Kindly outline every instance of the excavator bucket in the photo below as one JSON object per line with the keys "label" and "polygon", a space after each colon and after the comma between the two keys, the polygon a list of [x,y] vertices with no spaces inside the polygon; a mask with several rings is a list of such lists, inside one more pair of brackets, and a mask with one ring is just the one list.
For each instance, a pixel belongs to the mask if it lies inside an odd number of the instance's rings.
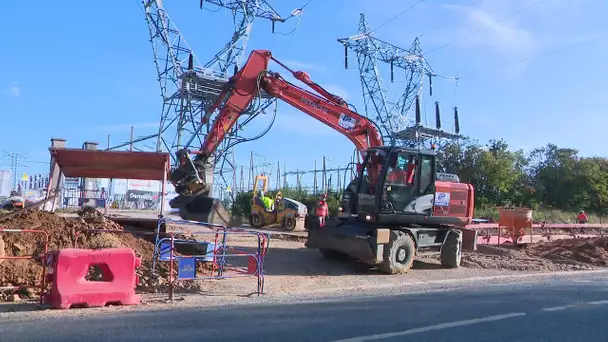
{"label": "excavator bucket", "polygon": [[179,209],[179,216],[185,220],[204,222],[218,225],[227,226],[231,224],[231,216],[219,200],[215,198],[204,196],[182,196],[180,195],[169,202],[170,206],[175,209]]}

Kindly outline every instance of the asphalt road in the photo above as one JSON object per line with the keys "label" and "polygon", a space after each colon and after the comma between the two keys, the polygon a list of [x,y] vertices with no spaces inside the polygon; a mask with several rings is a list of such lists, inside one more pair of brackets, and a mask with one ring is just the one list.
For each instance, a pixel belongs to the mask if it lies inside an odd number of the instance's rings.
{"label": "asphalt road", "polygon": [[227,306],[218,309],[204,308],[172,309],[148,312],[117,312],[111,315],[87,316],[84,310],[82,316],[56,316],[43,319],[37,318],[13,320],[12,315],[0,317],[0,341],[200,341],[208,339],[228,341],[483,341],[598,341],[607,339],[605,324],[608,313],[608,277],[603,273],[567,279],[547,279],[531,283],[515,283],[426,293],[354,298],[332,299],[314,303],[309,302],[284,305],[261,305]]}

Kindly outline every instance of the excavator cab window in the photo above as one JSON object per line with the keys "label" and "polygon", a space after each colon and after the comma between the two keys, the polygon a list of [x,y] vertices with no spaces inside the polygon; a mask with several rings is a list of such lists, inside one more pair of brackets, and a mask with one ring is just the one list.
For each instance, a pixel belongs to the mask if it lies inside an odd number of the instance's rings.
{"label": "excavator cab window", "polygon": [[390,156],[385,180],[382,189],[381,211],[403,212],[406,207],[414,200],[417,194],[416,180],[417,168],[419,164],[419,158],[417,154],[409,152],[401,152],[397,151]]}
{"label": "excavator cab window", "polygon": [[427,155],[421,155],[420,176],[420,185],[419,189],[420,191],[419,195],[422,196],[430,194],[434,194],[435,190],[434,186],[435,182],[435,176],[434,178],[435,170],[435,161],[433,156]]}
{"label": "excavator cab window", "polygon": [[375,195],[380,173],[385,162],[385,152],[380,150],[381,151],[372,151],[366,156],[364,161],[361,176],[362,174],[362,182],[361,187],[359,193],[370,195]]}
{"label": "excavator cab window", "polygon": [[358,212],[365,213],[373,213],[377,211],[376,207],[377,199],[377,189],[379,189],[379,179],[381,174],[382,168],[385,163],[387,152],[383,150],[369,150],[363,159],[362,168],[359,179],[359,184],[357,194],[357,202]]}

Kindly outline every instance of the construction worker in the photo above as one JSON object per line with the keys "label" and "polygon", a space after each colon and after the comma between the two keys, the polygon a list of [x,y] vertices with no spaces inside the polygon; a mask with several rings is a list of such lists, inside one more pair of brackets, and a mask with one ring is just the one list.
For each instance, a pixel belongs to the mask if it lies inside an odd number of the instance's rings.
{"label": "construction worker", "polygon": [[315,216],[318,218],[319,222],[319,226],[322,227],[324,226],[326,218],[328,214],[327,194],[323,193],[320,197],[315,210]]}
{"label": "construction worker", "polygon": [[274,205],[272,198],[266,196],[264,192],[264,191],[259,190],[259,196],[262,200],[267,211],[272,211],[273,209],[273,203]]}
{"label": "construction worker", "polygon": [[415,161],[413,156],[409,156],[407,163],[407,172],[403,169],[401,164],[405,164],[403,159],[400,155],[398,162],[396,159],[392,170],[387,176],[387,182],[395,184],[408,185],[408,186],[413,184],[413,180],[415,168]]}
{"label": "construction worker", "polygon": [[[582,210],[581,210],[578,215],[577,218],[577,223],[580,224],[584,224],[588,223],[588,217],[584,211]],[[581,227],[580,233],[583,234],[585,233],[583,227]]]}
{"label": "construction worker", "polygon": [[395,156],[391,161],[390,168],[392,169],[387,175],[387,183],[396,184],[404,184],[404,179],[405,181],[406,174],[400,164],[403,164],[403,158],[399,156],[399,157]]}

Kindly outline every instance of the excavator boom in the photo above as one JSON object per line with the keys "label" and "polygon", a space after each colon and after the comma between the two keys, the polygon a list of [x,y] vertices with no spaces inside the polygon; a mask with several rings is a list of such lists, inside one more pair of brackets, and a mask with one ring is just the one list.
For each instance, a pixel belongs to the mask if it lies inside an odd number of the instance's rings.
{"label": "excavator boom", "polygon": [[[346,136],[354,143],[358,150],[364,150],[371,147],[382,146],[382,139],[375,125],[365,117],[349,109],[343,99],[328,92],[309,78],[307,74],[301,71],[293,71],[272,57],[271,52],[266,50],[253,50],[244,67],[233,76],[229,83],[231,88],[226,90],[220,95],[220,99],[227,97],[219,114],[201,148],[201,154],[208,156],[214,152],[241,115],[262,90],[274,97],[280,99],[332,128]],[[295,77],[316,91],[318,95],[297,86],[283,79],[279,73],[268,71],[268,66],[271,60],[284,67]]]}
{"label": "excavator boom", "polygon": [[[209,113],[219,108],[219,113],[199,151],[179,150],[177,154],[181,165],[172,172],[171,179],[176,188],[176,192],[185,196],[208,194],[209,188],[205,180],[205,173],[214,166],[209,162],[221,143],[243,113],[260,94],[262,90],[268,94],[289,104],[346,136],[351,140],[358,150],[362,152],[369,148],[383,145],[382,137],[374,123],[363,116],[350,109],[343,99],[332,94],[310,79],[305,72],[292,70],[274,58],[269,50],[253,50],[243,68],[232,77],[214,105],[210,108]],[[318,93],[301,88],[287,81],[277,72],[268,71],[268,67],[271,60],[288,70],[292,75]],[[191,153],[196,155],[193,159],[189,158]],[[204,120],[208,120],[209,115],[205,115]]]}
{"label": "excavator boom", "polygon": [[[294,71],[273,57],[271,52],[266,50],[253,50],[243,67],[231,78],[222,92],[203,118],[203,123],[207,122],[212,112],[219,108],[219,112],[199,151],[190,151],[186,148],[176,152],[180,164],[172,172],[170,178],[179,196],[170,203],[173,208],[179,208],[181,218],[220,224],[228,224],[229,219],[227,213],[222,207],[218,200],[210,197],[210,187],[205,177],[213,168],[214,155],[218,147],[246,110],[256,98],[260,96],[262,91],[289,104],[330,127],[349,138],[362,154],[367,148],[383,146],[383,141],[378,129],[373,122],[349,108],[347,103],[340,97],[332,94],[316,83],[304,71]],[[267,70],[272,60],[289,72],[297,79],[313,90],[314,92],[299,87],[285,80],[279,73]],[[195,157],[191,158],[192,153]]]}

